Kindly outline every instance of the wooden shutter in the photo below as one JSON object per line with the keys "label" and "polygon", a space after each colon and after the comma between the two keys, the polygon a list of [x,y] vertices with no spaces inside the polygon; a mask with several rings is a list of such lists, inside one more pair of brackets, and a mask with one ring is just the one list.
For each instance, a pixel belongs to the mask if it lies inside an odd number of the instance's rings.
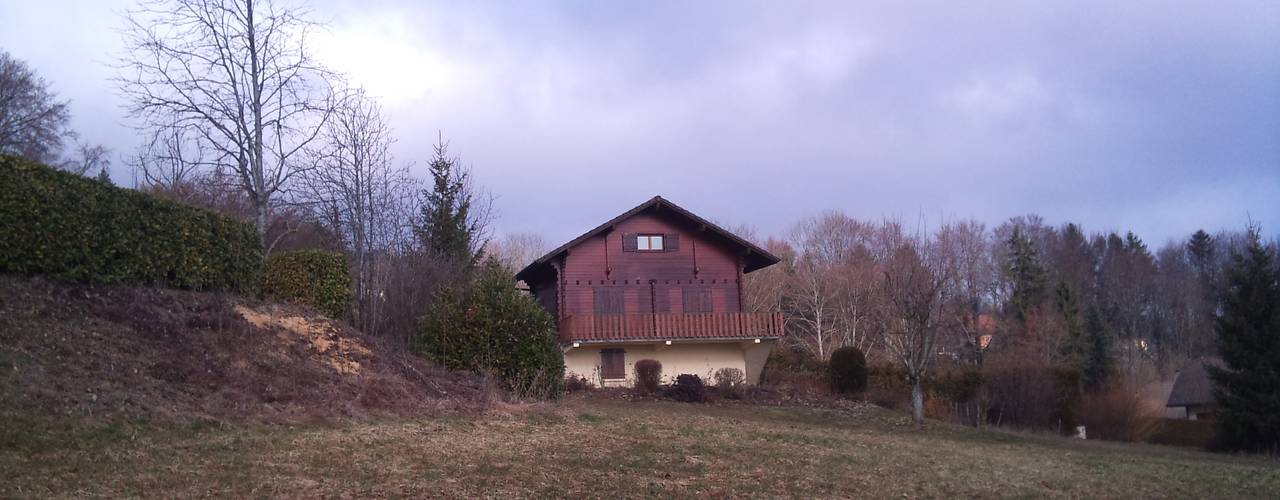
{"label": "wooden shutter", "polygon": [[625,233],[622,235],[623,249],[624,252],[633,252],[637,251],[637,233]]}
{"label": "wooden shutter", "polygon": [[594,314],[599,315],[614,315],[623,313],[623,289],[618,287],[597,287],[593,289]]}
{"label": "wooden shutter", "polygon": [[664,243],[664,251],[668,252],[675,251],[679,249],[679,234],[675,233],[668,233],[663,235]]}
{"label": "wooden shutter", "polygon": [[625,379],[625,352],[621,349],[601,349],[601,377],[604,379]]}
{"label": "wooden shutter", "polygon": [[662,313],[669,313],[671,309],[670,291],[668,287],[660,286],[656,286],[654,293],[653,304],[656,310],[653,312]]}
{"label": "wooden shutter", "polygon": [[683,289],[684,313],[707,313],[712,312],[712,306],[710,290],[704,289]]}

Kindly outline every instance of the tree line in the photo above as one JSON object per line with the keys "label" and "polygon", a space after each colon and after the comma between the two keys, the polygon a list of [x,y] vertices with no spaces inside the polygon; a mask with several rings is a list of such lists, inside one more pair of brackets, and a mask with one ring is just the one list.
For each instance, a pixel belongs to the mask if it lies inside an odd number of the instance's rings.
{"label": "tree line", "polygon": [[1191,360],[1219,356],[1221,344],[1216,325],[1233,284],[1228,281],[1232,256],[1243,254],[1254,243],[1274,255],[1276,242],[1263,242],[1258,228],[1212,233],[1201,230],[1153,250],[1133,232],[1087,232],[1078,224],[1049,225],[1036,215],[1015,217],[992,228],[972,220],[945,223],[935,229],[911,228],[898,221],[863,221],[839,212],[829,212],[800,220],[785,238],[768,238],[759,243],[783,259],[780,264],[745,276],[748,310],[784,313],[788,347],[823,361],[842,346],[858,347],[872,362],[900,365],[913,389],[917,418],[921,411],[922,385],[939,366],[1016,365],[1071,368],[1083,389],[1097,391],[1115,383],[1140,384],[1169,377]]}

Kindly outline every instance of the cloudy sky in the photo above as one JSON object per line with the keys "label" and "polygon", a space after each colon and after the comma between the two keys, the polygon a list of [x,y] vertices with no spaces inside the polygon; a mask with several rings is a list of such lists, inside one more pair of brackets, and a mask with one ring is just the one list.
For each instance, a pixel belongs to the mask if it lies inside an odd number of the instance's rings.
{"label": "cloudy sky", "polygon": [[[972,217],[995,225],[1013,215],[1038,213],[1051,223],[1078,221],[1091,231],[1133,229],[1154,245],[1201,228],[1241,228],[1250,218],[1275,235],[1280,222],[1280,5],[1278,1],[928,2],[471,2],[313,1],[306,5],[329,28],[313,41],[318,57],[379,97],[399,138],[395,156],[422,171],[439,130],[497,200],[499,232],[539,232],[555,245],[656,194],[726,224],[749,224],[766,234],[782,234],[798,218],[832,208],[866,219],[893,217],[930,223]],[[127,153],[139,143],[112,89],[108,63],[120,53],[119,16],[132,2],[0,0],[0,47],[27,61],[73,103],[74,125],[85,138]],[[127,185],[130,175],[122,169],[113,175]]]}

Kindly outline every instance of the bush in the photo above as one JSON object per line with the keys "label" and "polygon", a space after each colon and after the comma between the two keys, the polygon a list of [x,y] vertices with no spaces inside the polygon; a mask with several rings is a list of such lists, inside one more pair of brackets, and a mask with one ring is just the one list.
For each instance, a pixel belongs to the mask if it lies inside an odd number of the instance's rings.
{"label": "bush", "polygon": [[849,346],[837,349],[832,353],[830,364],[831,385],[834,392],[842,394],[852,394],[861,392],[867,388],[867,369],[865,357],[862,351],[855,347]]}
{"label": "bush", "polygon": [[677,401],[686,402],[704,402],[706,399],[705,386],[701,378],[696,375],[690,374],[682,374],[676,377],[676,382],[667,389],[667,397]]}
{"label": "bush", "polygon": [[[1194,420],[1159,418],[1152,421],[1152,433],[1147,437],[1146,441],[1155,444],[1212,449],[1216,447],[1216,435],[1215,422],[1207,420]],[[1092,430],[1088,430],[1089,434],[1092,435]]]}
{"label": "bush", "polygon": [[948,369],[939,369],[927,384],[931,393],[941,399],[954,403],[964,403],[972,401],[976,398],[983,384],[982,373],[975,367],[967,366]]}
{"label": "bush", "polygon": [[595,388],[593,383],[589,381],[586,377],[579,375],[568,375],[564,381],[564,388],[566,392],[571,393],[582,392],[591,390]]}
{"label": "bush", "polygon": [[1079,371],[1069,367],[1044,366],[1033,357],[1009,352],[994,356],[989,356],[983,366],[982,377],[986,394],[989,400],[988,421],[993,424],[1026,428],[1049,429],[1070,432],[1074,430],[1080,391],[1080,378]]}
{"label": "bush", "polygon": [[783,346],[779,346],[771,351],[767,359],[761,375],[761,385],[776,387],[782,387],[803,392],[829,392],[829,381],[827,365],[806,352]]}
{"label": "bush", "polygon": [[332,318],[347,319],[350,308],[352,280],[344,257],[340,254],[317,250],[275,253],[266,259],[260,276],[259,289],[265,298],[299,302],[310,306]]}
{"label": "bush", "polygon": [[437,295],[426,315],[421,317],[414,347],[416,352],[450,369],[475,371],[492,375],[503,381],[509,390],[520,396],[549,398],[559,394],[564,380],[563,354],[557,342],[557,334],[550,316],[533,298],[520,292],[511,273],[491,258],[485,263],[478,280],[467,288],[447,288]]}
{"label": "bush", "polygon": [[68,281],[90,283],[133,283],[206,290],[252,290],[261,262],[261,246],[258,234],[250,224],[133,190],[119,188],[10,156],[0,156],[0,271],[28,275],[41,274]]}
{"label": "bush", "polygon": [[1159,430],[1159,414],[1156,408],[1150,407],[1143,399],[1136,388],[1120,383],[1083,396],[1079,410],[1078,423],[1085,426],[1087,438],[1129,442],[1138,442],[1145,441]]}
{"label": "bush", "polygon": [[741,399],[743,395],[745,387],[745,377],[743,371],[739,369],[726,367],[718,370],[714,373],[714,380],[717,390],[721,396],[730,399]]}
{"label": "bush", "polygon": [[652,359],[644,359],[636,362],[634,368],[636,376],[635,389],[638,393],[645,395],[655,394],[660,390],[662,371],[662,366],[660,362]]}

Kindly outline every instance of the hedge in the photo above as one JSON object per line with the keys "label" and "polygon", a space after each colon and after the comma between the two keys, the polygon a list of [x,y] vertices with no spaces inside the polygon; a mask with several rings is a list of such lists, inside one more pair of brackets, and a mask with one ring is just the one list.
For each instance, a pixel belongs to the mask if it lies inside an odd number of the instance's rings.
{"label": "hedge", "polygon": [[336,253],[317,250],[273,253],[264,263],[259,284],[261,293],[266,298],[298,302],[308,305],[332,318],[345,320],[350,309],[352,280],[344,257]]}
{"label": "hedge", "polygon": [[30,275],[41,274],[68,281],[91,283],[134,283],[207,290],[251,290],[261,263],[261,244],[255,229],[249,224],[208,211],[191,207],[133,190],[119,188],[12,156],[0,156],[0,272]]}

